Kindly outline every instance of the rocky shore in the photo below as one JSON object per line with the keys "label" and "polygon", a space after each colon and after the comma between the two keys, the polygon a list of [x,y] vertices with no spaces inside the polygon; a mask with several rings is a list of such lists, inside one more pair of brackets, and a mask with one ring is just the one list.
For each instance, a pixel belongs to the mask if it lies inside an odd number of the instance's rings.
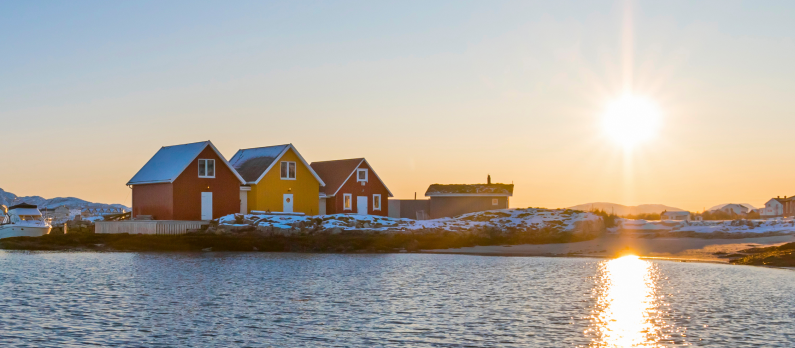
{"label": "rocky shore", "polygon": [[741,250],[735,254],[726,256],[734,258],[730,262],[734,264],[747,265],[769,266],[776,267],[795,267],[795,243],[788,243],[783,245],[768,247],[758,247]]}
{"label": "rocky shore", "polygon": [[11,250],[80,251],[258,251],[281,252],[333,252],[338,253],[361,252],[405,252],[427,249],[459,248],[481,245],[566,243],[592,239],[595,235],[560,232],[553,229],[543,229],[530,232],[526,231],[503,231],[486,229],[464,233],[441,230],[420,230],[401,233],[377,233],[353,230],[336,233],[324,231],[291,234],[287,235],[266,231],[237,231],[233,233],[221,233],[195,232],[177,236],[113,234],[75,233],[34,237],[14,237],[0,240],[0,249]]}
{"label": "rocky shore", "polygon": [[529,209],[512,209],[468,214],[454,218],[420,221],[372,216],[336,215],[313,217],[278,215],[231,215],[213,222],[209,227],[183,235],[171,236],[117,234],[110,235],[94,234],[89,231],[38,237],[14,237],[0,240],[0,248],[10,250],[91,250],[114,251],[198,251],[202,250],[225,251],[353,252],[393,252],[466,247],[481,245],[568,243],[593,239],[605,234],[606,230],[601,219],[593,214],[567,210]]}

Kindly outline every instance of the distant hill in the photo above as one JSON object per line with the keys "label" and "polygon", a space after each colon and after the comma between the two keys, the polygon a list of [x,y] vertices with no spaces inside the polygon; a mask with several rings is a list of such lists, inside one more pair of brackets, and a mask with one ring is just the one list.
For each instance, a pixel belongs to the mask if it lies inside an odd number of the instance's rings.
{"label": "distant hill", "polygon": [[585,211],[595,210],[598,209],[603,210],[609,213],[613,211],[616,215],[625,216],[623,215],[652,214],[658,214],[664,211],[680,211],[684,209],[658,204],[644,204],[636,206],[627,206],[619,204],[603,202],[596,202],[594,203],[588,203],[575,206],[568,208],[571,209]]}
{"label": "distant hill", "polygon": [[0,205],[10,206],[22,203],[26,203],[36,205],[41,209],[48,208],[55,208],[61,206],[65,206],[72,209],[80,208],[105,209],[113,208],[130,210],[130,208],[120,204],[111,204],[95,203],[72,197],[60,197],[48,199],[38,196],[32,196],[20,197],[12,193],[0,189]]}
{"label": "distant hill", "polygon": [[[717,205],[708,209],[707,210],[707,211],[711,211],[718,210],[729,204],[734,204],[732,203],[725,203],[727,204],[723,204]],[[754,210],[757,209],[757,208],[750,204],[746,203],[738,203],[741,205],[746,207],[750,210]]]}

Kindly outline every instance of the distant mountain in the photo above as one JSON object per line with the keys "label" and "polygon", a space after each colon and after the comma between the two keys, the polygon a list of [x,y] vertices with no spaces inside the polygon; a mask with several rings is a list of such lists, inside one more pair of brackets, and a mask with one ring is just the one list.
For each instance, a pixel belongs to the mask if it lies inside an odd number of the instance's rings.
{"label": "distant mountain", "polygon": [[112,204],[94,203],[72,197],[60,197],[48,199],[38,196],[34,196],[20,197],[12,193],[0,189],[0,205],[10,206],[22,203],[26,203],[36,205],[41,209],[48,208],[55,208],[61,206],[65,206],[72,209],[80,208],[105,209],[113,208],[130,210],[130,208],[120,204]]}
{"label": "distant mountain", "polygon": [[596,202],[594,203],[588,203],[575,206],[568,208],[571,209],[584,211],[597,210],[595,209],[603,210],[609,213],[613,211],[616,215],[625,216],[623,215],[652,214],[658,214],[664,211],[680,211],[684,209],[658,204],[646,204],[635,206],[627,206],[613,203],[601,202]]}
{"label": "distant mountain", "polygon": [[[707,210],[707,211],[711,211],[718,210],[729,204],[734,204],[732,203],[725,203],[727,204],[723,204],[717,205],[708,209]],[[749,209],[749,210],[753,210],[757,209],[757,208],[750,204],[746,203],[738,203],[741,205]]]}

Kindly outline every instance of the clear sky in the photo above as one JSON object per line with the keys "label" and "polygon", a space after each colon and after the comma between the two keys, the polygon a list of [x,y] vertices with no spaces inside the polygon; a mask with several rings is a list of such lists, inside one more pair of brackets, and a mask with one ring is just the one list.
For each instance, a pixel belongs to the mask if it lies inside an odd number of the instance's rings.
{"label": "clear sky", "polygon": [[[795,145],[795,2],[791,1],[586,1],[392,1],[282,1],[0,1],[0,131],[3,147],[0,165],[0,188],[21,195],[74,196],[93,201],[130,204],[130,190],[124,185],[161,146],[211,139],[228,159],[237,149],[292,142],[309,162],[365,156],[398,199],[422,196],[429,183],[483,183],[489,173],[495,181],[516,184],[512,207],[541,206],[555,208],[596,201],[627,204],[660,203],[691,210],[732,202],[761,205],[772,196],[795,195],[793,149]],[[657,104],[661,118],[651,137],[628,150],[605,132],[602,122],[608,104],[629,92]]]}

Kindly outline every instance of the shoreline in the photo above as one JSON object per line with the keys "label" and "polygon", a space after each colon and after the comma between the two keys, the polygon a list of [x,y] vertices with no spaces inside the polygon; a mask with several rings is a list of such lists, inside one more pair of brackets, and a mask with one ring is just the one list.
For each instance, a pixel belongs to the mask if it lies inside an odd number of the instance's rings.
{"label": "shoreline", "polygon": [[735,254],[742,250],[751,248],[774,247],[788,243],[795,242],[795,236],[789,235],[731,239],[713,239],[682,237],[649,238],[644,236],[635,236],[621,235],[619,236],[604,236],[593,240],[568,243],[508,245],[496,246],[481,246],[445,249],[422,250],[423,253],[436,254],[451,254],[491,256],[585,257],[612,258],[626,254],[633,254],[646,259],[657,259],[693,262],[729,263],[731,258],[722,256]]}
{"label": "shoreline", "polygon": [[50,235],[39,237],[13,237],[0,240],[0,249],[11,251],[87,252],[284,252],[307,253],[362,254],[408,253],[516,257],[582,257],[610,259],[626,255],[636,255],[642,259],[735,264],[782,266],[795,266],[795,235],[791,234],[740,238],[723,238],[719,235],[706,236],[702,238],[686,236],[655,236],[628,234],[609,234],[590,239],[573,236],[532,240],[522,239],[492,238],[482,236],[438,234],[409,234],[381,235],[362,233],[327,234],[292,236],[266,236],[255,234],[223,235],[207,234],[165,235],[141,235],[80,233],[63,235]]}

